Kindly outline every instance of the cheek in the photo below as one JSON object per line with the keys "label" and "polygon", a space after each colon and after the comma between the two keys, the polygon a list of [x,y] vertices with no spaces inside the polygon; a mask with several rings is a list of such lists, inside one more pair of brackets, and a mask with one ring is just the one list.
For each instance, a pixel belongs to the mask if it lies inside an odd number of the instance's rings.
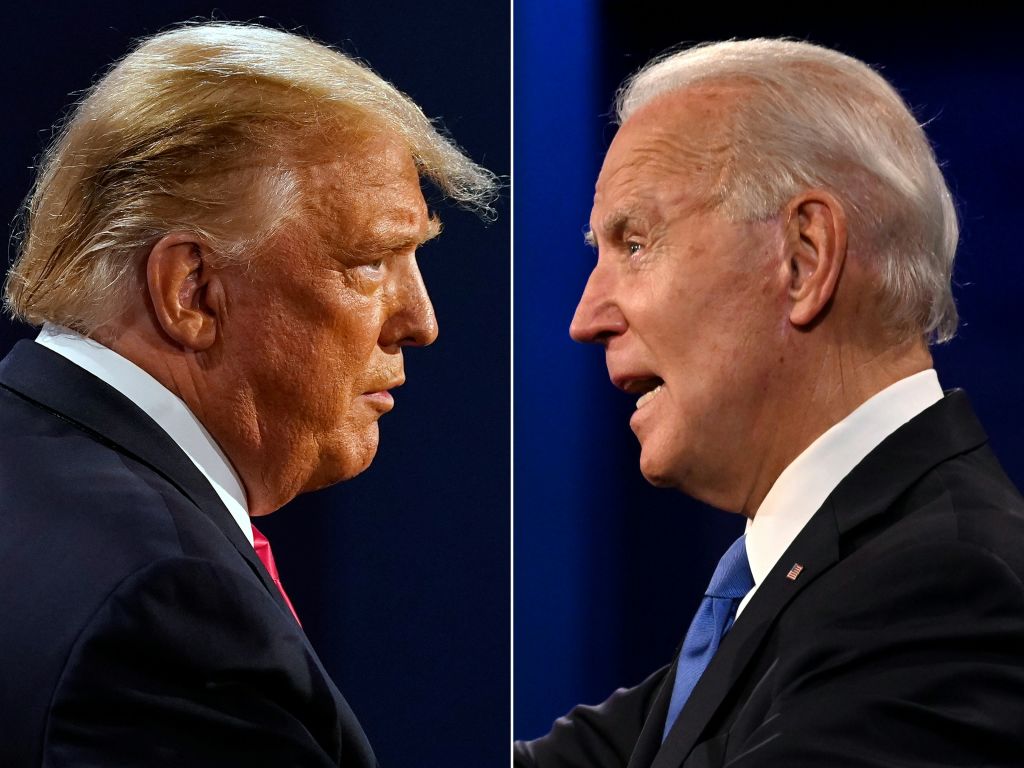
{"label": "cheek", "polygon": [[318,375],[337,380],[346,376],[355,377],[373,356],[380,335],[381,297],[375,294],[367,295],[351,286],[328,283],[293,298],[292,304],[294,311],[281,315],[287,330],[282,334],[281,355],[296,360],[291,373],[297,378],[314,378]]}
{"label": "cheek", "polygon": [[385,298],[379,284],[374,291],[348,274],[334,271],[317,271],[294,280],[283,276],[277,282],[266,280],[260,300],[239,301],[232,316],[234,334],[240,339],[238,354],[251,376],[260,381],[260,397],[287,411],[291,402],[290,421],[297,422],[335,418],[351,405],[350,400],[361,388],[376,362]]}

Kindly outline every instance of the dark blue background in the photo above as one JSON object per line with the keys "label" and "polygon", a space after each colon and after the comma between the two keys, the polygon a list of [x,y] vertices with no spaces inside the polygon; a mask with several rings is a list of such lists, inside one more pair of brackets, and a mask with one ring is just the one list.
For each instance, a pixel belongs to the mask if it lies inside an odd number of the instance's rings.
{"label": "dark blue background", "polygon": [[613,134],[609,107],[619,83],[653,56],[680,43],[741,37],[789,35],[835,47],[883,68],[927,126],[960,208],[963,232],[955,276],[963,325],[955,341],[934,351],[942,385],[967,389],[1010,476],[1024,483],[1021,319],[1023,264],[1020,255],[1020,187],[1024,172],[1021,125],[1024,120],[1024,57],[1006,19],[901,20],[848,13],[834,24],[809,8],[788,15],[773,7],[770,14],[687,5],[673,15],[665,3],[564,1],[555,9],[537,0],[516,1],[515,82],[515,411],[514,426],[515,612],[514,735],[520,739],[543,735],[553,720],[578,702],[597,703],[618,686],[635,684],[672,657],[719,556],[743,527],[739,518],[706,508],[676,493],[649,488],[638,472],[638,447],[627,422],[635,401],[609,385],[601,348],[575,346],[567,336],[568,323],[595,256],[582,242],[598,168]]}
{"label": "dark blue background", "polygon": [[[260,524],[272,541],[283,579],[316,648],[361,720],[383,766],[483,766],[507,764],[509,720],[509,219],[507,202],[501,202],[498,222],[486,227],[472,215],[439,204],[445,234],[422,251],[421,265],[439,317],[440,338],[431,349],[407,351],[408,384],[396,394],[397,409],[381,421],[381,450],[371,469],[351,482],[301,498]],[[279,26],[302,29],[363,58],[443,123],[473,158],[506,177],[509,172],[509,16],[507,3],[335,2],[128,2],[10,4],[5,9],[1,67],[6,103],[0,129],[0,216],[9,222],[32,182],[31,164],[48,140],[50,127],[72,102],[68,93],[86,88],[134,39],[191,17],[247,21],[263,15]],[[0,326],[2,352],[31,329]]]}

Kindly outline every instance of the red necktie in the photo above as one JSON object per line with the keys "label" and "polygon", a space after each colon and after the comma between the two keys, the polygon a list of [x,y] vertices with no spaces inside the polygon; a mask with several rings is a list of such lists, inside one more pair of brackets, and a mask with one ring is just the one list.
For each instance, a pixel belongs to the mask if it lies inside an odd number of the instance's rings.
{"label": "red necktie", "polygon": [[252,527],[255,551],[260,560],[263,564],[277,587],[296,620],[301,625],[301,623],[294,608],[281,583],[268,539],[253,525]]}

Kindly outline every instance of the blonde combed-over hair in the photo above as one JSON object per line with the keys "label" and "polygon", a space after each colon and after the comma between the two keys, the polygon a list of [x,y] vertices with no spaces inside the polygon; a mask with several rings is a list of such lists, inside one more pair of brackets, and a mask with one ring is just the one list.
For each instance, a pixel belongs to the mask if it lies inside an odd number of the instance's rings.
{"label": "blonde combed-over hair", "polygon": [[17,256],[5,284],[6,305],[13,315],[35,325],[48,321],[88,334],[118,316],[130,303],[143,256],[164,233],[177,230],[194,231],[221,262],[250,260],[289,222],[302,223],[302,164],[351,133],[388,132],[407,144],[419,170],[453,200],[488,217],[497,184],[495,175],[473,163],[454,143],[440,133],[415,103],[360,62],[305,37],[253,24],[204,23],[179,27],[144,40],[87,92],[42,158],[34,187],[23,208]]}
{"label": "blonde combed-over hair", "polygon": [[824,188],[836,194],[849,208],[851,243],[877,274],[890,326],[901,335],[923,335],[935,343],[953,337],[959,321],[950,286],[959,230],[954,202],[926,135],[897,91],[868,65],[842,53],[806,42],[775,39],[751,39],[705,44],[657,58],[629,80],[619,92],[615,111],[621,123],[649,102],[665,94],[693,87],[740,87],[742,95],[734,100],[724,132],[726,150],[703,160],[714,182],[709,201],[736,220],[765,220],[777,214],[794,195],[807,188]]}

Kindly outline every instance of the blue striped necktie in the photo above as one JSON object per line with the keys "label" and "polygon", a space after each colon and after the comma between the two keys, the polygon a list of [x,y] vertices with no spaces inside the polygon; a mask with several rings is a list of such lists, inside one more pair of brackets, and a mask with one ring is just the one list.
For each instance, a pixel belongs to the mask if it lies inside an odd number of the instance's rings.
{"label": "blue striped necktie", "polygon": [[673,689],[663,734],[664,741],[692,691],[720,645],[722,639],[732,626],[739,603],[754,585],[745,547],[745,536],[741,536],[729,548],[718,563],[704,597],[688,629],[679,657]]}

